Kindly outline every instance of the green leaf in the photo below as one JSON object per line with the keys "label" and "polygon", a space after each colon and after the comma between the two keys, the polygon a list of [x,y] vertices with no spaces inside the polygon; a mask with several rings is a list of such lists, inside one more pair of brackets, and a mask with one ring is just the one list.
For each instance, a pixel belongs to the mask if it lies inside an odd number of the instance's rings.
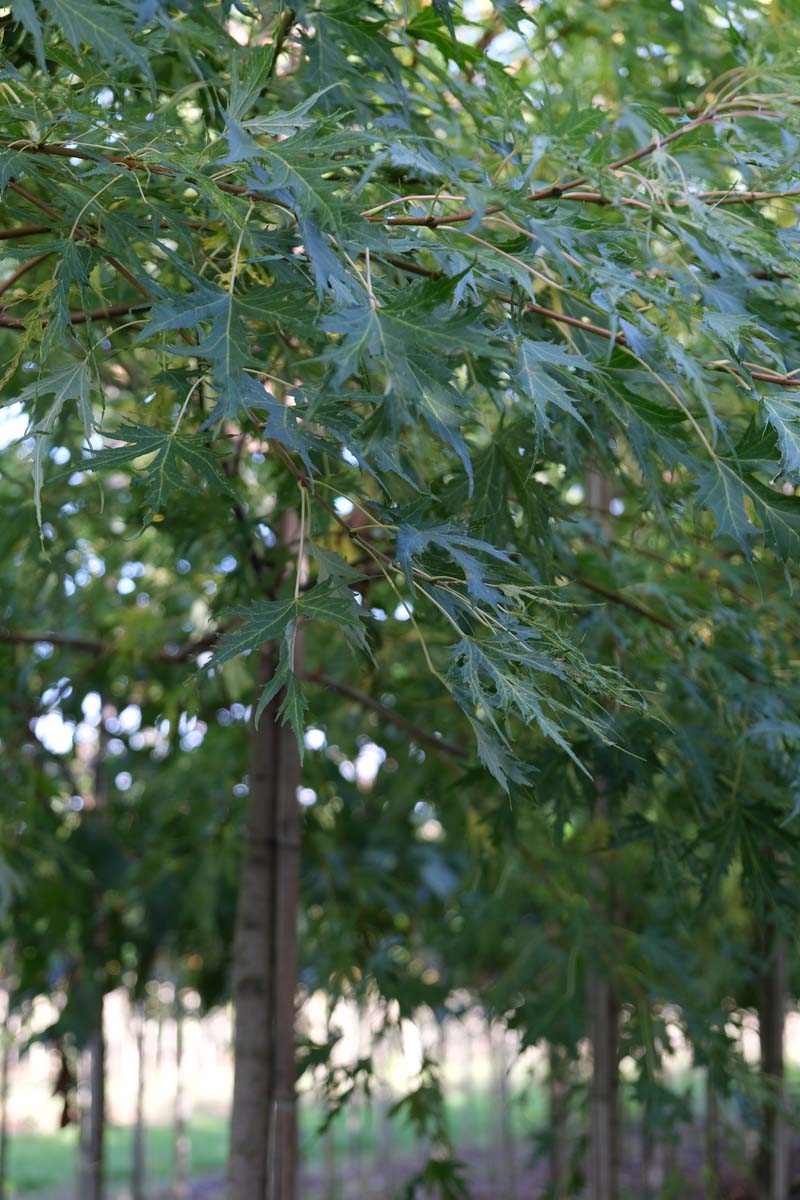
{"label": "green leaf", "polygon": [[784,474],[797,476],[800,471],[800,400],[790,392],[773,392],[764,397],[764,405],[770,425],[776,432],[781,453],[781,467]]}
{"label": "green leaf", "polygon": [[767,544],[781,560],[800,558],[800,497],[787,496],[762,483],[754,476],[745,473],[739,474],[735,468],[724,460],[719,459],[698,477],[696,502],[712,509],[717,522],[716,535],[730,535],[749,556],[753,538],[758,531],[749,518],[747,512],[748,501],[765,534]]}
{"label": "green leaf", "polygon": [[295,624],[300,617],[333,622],[340,626],[360,630],[362,623],[362,613],[352,592],[332,578],[328,578],[300,596],[270,601],[262,601],[246,607],[237,607],[230,611],[242,620],[238,629],[222,637],[214,654],[213,665],[220,666],[242,652],[256,650],[264,644],[282,637],[288,627]]}
{"label": "green leaf", "polygon": [[105,436],[123,444],[95,452],[84,465],[85,470],[114,470],[124,465],[136,464],[139,459],[148,458],[148,462],[139,469],[145,487],[146,509],[144,520],[145,526],[164,514],[170,496],[176,490],[198,490],[198,481],[234,499],[237,494],[221,470],[219,457],[210,446],[207,435],[200,433],[183,433],[175,430],[167,431],[128,421],[114,432],[106,432]]}
{"label": "green leaf", "polygon": [[513,378],[522,395],[532,401],[535,426],[537,438],[542,438],[551,431],[552,408],[569,416],[585,427],[585,421],[575,406],[574,398],[554,373],[554,369],[560,369],[563,378],[576,369],[591,370],[591,364],[579,354],[570,354],[562,347],[545,342],[539,343],[524,338],[520,345]]}
{"label": "green leaf", "polygon": [[433,8],[437,15],[443,19],[452,38],[455,39],[455,27],[453,17],[453,12],[456,6],[456,0],[433,0]]}
{"label": "green leaf", "polygon": [[123,61],[139,68],[146,77],[152,80],[152,74],[148,58],[126,33],[123,18],[124,9],[118,5],[113,7],[99,3],[94,0],[43,0],[44,5],[54,22],[60,27],[68,41],[77,52],[84,42],[103,59],[112,62]]}
{"label": "green leaf", "polygon": [[12,7],[14,18],[22,24],[26,30],[33,38],[37,60],[41,71],[46,74],[42,25],[37,14],[33,0],[14,0]]}
{"label": "green leaf", "polygon": [[93,382],[92,366],[88,358],[56,370],[40,378],[20,391],[14,400],[25,403],[38,400],[40,396],[52,395],[53,399],[45,415],[31,429],[35,439],[33,459],[34,499],[38,526],[42,527],[42,491],[44,475],[44,466],[50,446],[50,437],[62,412],[64,405],[69,401],[76,401],[85,437],[88,441],[91,436],[93,425],[91,398]]}

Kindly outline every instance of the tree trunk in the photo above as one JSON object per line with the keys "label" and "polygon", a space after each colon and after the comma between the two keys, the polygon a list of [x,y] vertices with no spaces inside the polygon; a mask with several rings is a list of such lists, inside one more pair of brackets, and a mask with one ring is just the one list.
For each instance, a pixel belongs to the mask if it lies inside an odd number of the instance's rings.
{"label": "tree trunk", "polygon": [[706,1069],[705,1123],[705,1169],[708,1200],[721,1200],[721,1132],[719,1098],[718,1092],[712,1077],[711,1067]]}
{"label": "tree trunk", "polygon": [[[251,734],[249,806],[234,946],[235,1066],[227,1200],[295,1200],[297,1143],[294,1018],[298,959],[297,923],[300,861],[299,755],[292,731],[278,721],[279,695],[268,705]],[[257,696],[272,677],[274,665],[273,649],[265,645],[258,653],[256,673]],[[298,541],[298,521],[295,513],[287,513],[282,522],[281,539],[290,546]],[[302,657],[302,632],[298,628],[295,647],[295,666]]]}
{"label": "tree trunk", "polygon": [[176,1010],[175,1025],[176,1029],[174,1139],[173,1200],[188,1200],[191,1144],[189,1134],[186,1107],[186,1096],[184,1074],[184,1014],[179,992],[176,987]]}
{"label": "tree trunk", "polygon": [[[592,1076],[589,1100],[589,1146],[587,1180],[588,1200],[617,1200],[621,1143],[618,1083],[619,1007],[612,988],[607,969],[595,962],[589,964],[587,983],[588,1034],[592,1049]],[[593,464],[586,472],[586,499],[590,514],[603,529],[609,530],[609,505],[612,497],[610,482]],[[615,906],[613,891],[604,868],[598,864],[594,872],[594,890],[599,922],[606,925],[613,923]],[[598,776],[595,780],[595,797],[593,821],[607,827],[610,817],[610,805],[607,781]]]}
{"label": "tree trunk", "polygon": [[8,1123],[9,1073],[14,1036],[12,1031],[11,1012],[11,992],[6,990],[2,1035],[2,1045],[0,1049],[0,1200],[6,1200],[8,1193],[8,1150],[9,1146]]}
{"label": "tree trunk", "polygon": [[489,1025],[489,1041],[492,1059],[494,1094],[494,1099],[496,1106],[496,1144],[500,1165],[500,1176],[502,1183],[501,1195],[506,1200],[517,1200],[517,1184],[514,1139],[513,1135],[511,1105],[508,1082],[508,1057],[505,1025],[500,1021]]}
{"label": "tree trunk", "polygon": [[[94,943],[87,967],[91,1009],[91,1034],[87,1045],[88,1065],[88,1109],[81,1113],[79,1187],[79,1200],[104,1200],[105,1191],[104,1146],[106,1114],[106,1050],[104,1024],[104,986],[91,971],[92,959],[97,970],[105,960],[106,929],[100,924],[94,936]],[[107,819],[108,797],[108,781],[106,758],[108,737],[106,722],[115,713],[115,709],[102,703],[101,708],[101,720],[98,732],[98,742],[92,765],[93,785],[93,821],[102,826]],[[96,900],[99,910],[103,904],[103,894],[98,884],[96,891]]]}
{"label": "tree trunk", "polygon": [[641,1152],[642,1200],[653,1200],[654,1194],[654,1171],[656,1143],[648,1112],[645,1112],[642,1117],[641,1138]]}
{"label": "tree trunk", "polygon": [[590,1091],[590,1117],[589,1166],[587,1178],[589,1200],[617,1200],[618,1192],[619,1158],[618,1033],[619,1010],[608,977],[596,968],[590,971],[587,989],[587,1002],[589,1017],[589,1035],[592,1048],[592,1077]]}
{"label": "tree trunk", "polygon": [[[277,730],[272,712],[264,712],[259,728],[251,733],[248,813],[233,952],[235,1017],[234,1048],[234,1080],[229,1161],[229,1200],[259,1200],[266,1195],[266,1154],[271,1086],[270,1063],[271,1016],[270,1003],[270,932],[272,925],[272,853]],[[259,690],[272,676],[273,664],[269,651],[262,647],[258,657],[256,680]]]}
{"label": "tree trunk", "polygon": [[146,1069],[145,1058],[145,1017],[143,1005],[137,1005],[136,1020],[137,1082],[135,1116],[132,1149],[131,1180],[131,1200],[145,1200],[146,1153],[145,1140],[145,1073]]}
{"label": "tree trunk", "polygon": [[761,1050],[761,1075],[768,1093],[763,1110],[763,1130],[758,1162],[758,1179],[763,1200],[786,1200],[789,1186],[789,1151],[788,1132],[785,1119],[784,1033],[787,987],[787,963],[785,942],[770,924],[765,931],[762,941],[762,955],[763,971],[759,1001],[759,1027]]}
{"label": "tree trunk", "polygon": [[105,1121],[105,1040],[103,1024],[104,997],[101,993],[95,998],[94,1029],[87,1048],[87,1063],[88,1105],[81,1116],[80,1161],[78,1200],[104,1200],[104,1143]]}
{"label": "tree trunk", "polygon": [[552,1200],[565,1200],[568,1174],[567,1114],[567,1082],[566,1075],[567,1061],[565,1053],[561,1047],[550,1045],[548,1049],[548,1098],[549,1110],[548,1114],[549,1152],[549,1189]]}
{"label": "tree trunk", "polygon": [[300,865],[300,812],[297,799],[300,776],[299,754],[293,732],[286,726],[277,727],[277,712],[266,714],[275,732],[277,758],[274,783],[275,827],[272,910],[275,922],[270,961],[272,988],[272,1070],[273,1082],[268,1143],[267,1176],[267,1200],[296,1200],[297,1122],[295,1079],[295,999],[299,962],[297,921],[299,902]]}

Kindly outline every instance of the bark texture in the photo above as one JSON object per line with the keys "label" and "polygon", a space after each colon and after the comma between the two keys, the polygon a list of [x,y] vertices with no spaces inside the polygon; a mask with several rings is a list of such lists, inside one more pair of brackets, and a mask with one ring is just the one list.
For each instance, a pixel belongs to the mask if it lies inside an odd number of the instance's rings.
{"label": "bark texture", "polygon": [[184,1014],[180,995],[176,993],[176,1053],[175,1057],[176,1077],[174,1120],[174,1165],[173,1192],[174,1200],[188,1200],[190,1189],[189,1179],[191,1147],[189,1134],[187,1110],[187,1100],[184,1076]]}
{"label": "bark texture", "polygon": [[[595,961],[589,964],[586,996],[589,1038],[592,1050],[592,1074],[589,1102],[589,1145],[587,1169],[587,1193],[589,1200],[617,1200],[619,1193],[619,1168],[621,1143],[618,1079],[619,1040],[619,1007],[608,972],[608,963]],[[594,465],[586,473],[586,499],[590,514],[603,529],[608,530],[610,523],[609,507],[612,496],[610,481]],[[616,906],[613,891],[605,869],[598,863],[593,874],[594,901],[601,926],[613,924]],[[595,780],[594,822],[602,829],[607,829],[612,812],[607,781],[598,776]]]}
{"label": "bark texture", "polygon": [[706,1069],[705,1140],[705,1169],[708,1200],[721,1200],[721,1128],[719,1098],[718,1092],[712,1076],[711,1068]]}
{"label": "bark texture", "polygon": [[589,1035],[592,1048],[592,1075],[590,1093],[589,1159],[587,1177],[589,1200],[617,1200],[619,1192],[619,1144],[618,1039],[619,1009],[608,977],[596,968],[590,971],[587,988],[587,1003],[589,1015]]}
{"label": "bark texture", "polygon": [[105,1072],[105,1038],[103,1022],[103,994],[98,994],[95,1001],[94,1029],[86,1051],[86,1081],[88,1085],[88,1104],[81,1116],[80,1159],[78,1193],[78,1200],[104,1200]]}
{"label": "bark texture", "polygon": [[145,1200],[145,1113],[144,1109],[146,1064],[145,1059],[145,1017],[142,1005],[138,1005],[136,1017],[137,1082],[136,1093],[135,1121],[132,1146],[131,1181],[131,1200]]}
{"label": "bark texture", "polygon": [[9,1142],[8,1119],[9,1078],[13,1039],[11,1015],[11,996],[9,990],[5,997],[5,1003],[2,1033],[2,1046],[0,1050],[0,1200],[6,1200],[8,1193],[8,1156]]}
{"label": "bark texture", "polygon": [[567,1059],[563,1049],[558,1046],[550,1045],[548,1049],[548,1070],[549,1184],[550,1194],[554,1200],[566,1200],[568,1181],[567,1078]]}
{"label": "bark texture", "polygon": [[[296,1200],[297,1122],[295,1084],[295,997],[298,967],[297,927],[300,861],[300,812],[296,797],[300,779],[299,755],[292,731],[279,722],[280,695],[269,704],[251,733],[249,803],[234,947],[234,994],[236,1021],[234,1044],[235,1075],[228,1180],[228,1200]],[[274,673],[274,652],[268,644],[259,651],[256,669],[257,696]],[[280,540],[290,547],[298,544],[298,521],[295,513],[287,513],[280,524]],[[298,628],[295,646],[295,668],[302,658],[302,631]]]}
{"label": "bark texture", "polygon": [[[272,926],[272,832],[274,817],[273,788],[270,783],[275,763],[276,728],[270,712],[264,712],[259,728],[251,733],[248,811],[233,954],[235,1019],[234,1050],[235,1063],[229,1162],[229,1200],[259,1200],[266,1195],[266,1151],[271,1086],[270,1061],[270,930]],[[263,686],[273,674],[272,656],[262,648],[257,665],[257,685]]]}
{"label": "bark texture", "polygon": [[768,1092],[762,1115],[762,1141],[758,1158],[758,1182],[763,1200],[787,1200],[789,1193],[789,1147],[788,1130],[784,1114],[785,1102],[784,1031],[788,989],[786,946],[780,934],[770,925],[764,930],[761,940],[763,970],[759,1000],[759,1026],[761,1049],[761,1073]]}

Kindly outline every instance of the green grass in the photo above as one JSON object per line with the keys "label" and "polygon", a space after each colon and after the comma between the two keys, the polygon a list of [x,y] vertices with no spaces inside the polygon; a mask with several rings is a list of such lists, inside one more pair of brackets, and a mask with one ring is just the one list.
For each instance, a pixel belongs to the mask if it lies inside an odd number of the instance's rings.
{"label": "green grass", "polygon": [[[14,1134],[10,1141],[10,1173],[11,1195],[71,1184],[76,1175],[77,1130],[71,1128],[51,1135]],[[227,1150],[227,1124],[223,1119],[205,1118],[191,1122],[191,1160],[193,1174],[204,1175],[219,1173],[223,1168]],[[124,1127],[110,1127],[107,1131],[107,1178],[112,1183],[124,1183],[129,1179],[132,1153],[132,1129]],[[170,1128],[152,1128],[147,1133],[147,1170],[150,1178],[162,1180],[170,1177],[172,1170],[173,1134]]]}
{"label": "green grass", "polygon": [[[71,1128],[52,1134],[13,1134],[10,1141],[10,1178],[11,1196],[58,1188],[70,1189],[76,1175],[77,1129]],[[479,1145],[492,1137],[496,1115],[495,1099],[488,1093],[474,1091],[466,1095],[449,1097],[447,1108],[450,1130],[455,1141]],[[382,1131],[376,1112],[355,1105],[345,1109],[333,1123],[330,1136],[341,1155],[379,1153]],[[227,1151],[228,1123],[221,1117],[204,1117],[191,1121],[191,1171],[196,1177],[223,1173]],[[110,1184],[125,1184],[130,1178],[132,1150],[132,1128],[111,1126],[106,1134],[107,1178]],[[147,1175],[151,1181],[166,1181],[172,1175],[174,1134],[170,1127],[148,1128],[146,1141]],[[314,1161],[322,1154],[318,1130],[322,1109],[305,1104],[300,1107],[300,1151],[306,1160]],[[544,1115],[542,1090],[533,1088],[528,1103],[512,1106],[512,1120],[517,1133],[534,1128]],[[395,1118],[392,1122],[392,1139],[395,1153],[412,1155],[418,1147],[415,1133],[406,1120]]]}
{"label": "green grass", "polygon": [[[14,1134],[10,1141],[10,1196],[59,1189],[58,1196],[72,1196],[76,1171],[77,1131],[73,1128],[52,1134]],[[498,1114],[497,1097],[489,1090],[474,1088],[460,1093],[453,1091],[447,1096],[448,1126],[455,1145],[482,1148],[495,1137]],[[385,1132],[377,1111],[358,1102],[345,1108],[332,1124],[330,1135],[342,1162],[350,1155],[380,1154]],[[227,1155],[228,1126],[224,1117],[205,1116],[191,1121],[191,1173],[197,1177],[223,1174]],[[512,1102],[509,1116],[514,1135],[520,1139],[533,1138],[546,1122],[546,1089],[533,1080]],[[169,1127],[148,1129],[146,1147],[148,1179],[153,1182],[167,1181],[172,1175],[174,1134]],[[129,1182],[132,1151],[132,1130],[128,1127],[110,1127],[107,1132],[107,1179],[112,1186]],[[323,1154],[318,1129],[323,1110],[307,1102],[300,1107],[300,1153],[307,1162],[319,1161]],[[419,1149],[415,1133],[406,1120],[392,1119],[391,1136],[394,1154],[412,1156]]]}

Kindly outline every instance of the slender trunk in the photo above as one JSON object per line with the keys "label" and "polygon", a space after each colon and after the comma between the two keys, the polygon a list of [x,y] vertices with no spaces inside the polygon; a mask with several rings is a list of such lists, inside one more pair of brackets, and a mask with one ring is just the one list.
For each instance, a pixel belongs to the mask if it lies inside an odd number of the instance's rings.
{"label": "slender trunk", "polygon": [[[257,729],[252,729],[249,805],[234,947],[234,990],[236,1017],[234,1048],[235,1067],[227,1200],[295,1200],[297,1144],[294,1017],[298,959],[297,920],[299,897],[300,847],[300,814],[296,796],[299,783],[299,757],[293,733],[278,720],[279,695],[266,708]],[[272,648],[264,645],[257,655],[257,696],[272,677],[274,665]],[[298,517],[290,511],[282,520],[281,539],[290,546],[298,542]],[[302,658],[302,630],[297,630],[295,664]]]}
{"label": "slender trunk", "polygon": [[595,968],[590,973],[587,990],[587,1002],[589,1013],[589,1034],[592,1047],[592,1076],[590,1092],[590,1127],[588,1185],[589,1200],[616,1200],[618,1194],[619,1150],[618,1039],[619,1010],[608,977]]}
{"label": "slender trunk", "polygon": [[705,1171],[708,1200],[721,1200],[721,1134],[719,1100],[719,1095],[712,1077],[711,1068],[706,1068],[705,1120]]}
{"label": "slender trunk", "polygon": [[516,1200],[517,1190],[515,1151],[511,1115],[511,1100],[508,1083],[508,1060],[505,1025],[497,1023],[489,1029],[490,1045],[493,1062],[494,1086],[496,1109],[496,1125],[497,1147],[501,1169],[502,1190],[501,1194],[505,1200]]}
{"label": "slender trunk", "polygon": [[145,1144],[145,1074],[146,1070],[145,1057],[145,1016],[143,1007],[140,1003],[137,1007],[136,1018],[137,1085],[136,1093],[135,1120],[132,1148],[131,1181],[131,1200],[145,1200],[146,1149]]}
{"label": "slender trunk", "polygon": [[90,1087],[89,1054],[88,1048],[79,1058],[77,1069],[78,1095],[79,1108],[78,1119],[79,1123],[78,1144],[76,1200],[82,1200],[90,1193],[90,1163],[89,1140],[90,1114]]}
{"label": "slender trunk", "polygon": [[300,812],[296,796],[300,781],[299,755],[293,733],[287,726],[277,726],[277,712],[268,713],[275,736],[277,762],[274,777],[275,830],[272,910],[275,921],[270,958],[270,971],[272,986],[272,1091],[267,1151],[267,1200],[296,1200],[297,1126],[295,1075],[295,997],[299,963],[297,922],[299,903],[300,864]]}
{"label": "slender trunk", "polygon": [[655,1194],[654,1185],[655,1140],[649,1114],[645,1112],[642,1119],[641,1138],[641,1158],[642,1196],[643,1200],[652,1200]]}
{"label": "slender trunk", "polygon": [[567,1060],[563,1048],[551,1044],[548,1049],[548,1091],[549,1111],[548,1115],[549,1151],[549,1187],[552,1200],[565,1200],[567,1185],[568,1159],[567,1132]]}
{"label": "slender trunk", "polygon": [[8,1122],[8,1111],[10,1063],[14,1038],[11,1026],[11,998],[10,991],[6,991],[2,1033],[2,1046],[0,1050],[0,1200],[6,1200],[8,1192],[8,1153],[9,1145]]}
{"label": "slender trunk", "polygon": [[[271,1087],[269,1042],[271,1037],[270,986],[270,932],[272,920],[273,785],[277,733],[272,713],[264,713],[259,728],[251,733],[248,812],[233,953],[235,1010],[234,1051],[235,1064],[229,1160],[229,1200],[262,1200],[266,1195],[266,1150]],[[256,681],[259,691],[270,679],[273,669],[272,656],[263,647],[258,656]]]}
{"label": "slender trunk", "polygon": [[758,1178],[764,1200],[786,1200],[789,1186],[788,1132],[785,1119],[784,1034],[787,986],[787,959],[785,942],[771,925],[765,931],[762,941],[763,972],[759,1000],[759,1028],[761,1048],[761,1075],[768,1093],[763,1110],[763,1128],[758,1167]]}
{"label": "slender trunk", "polygon": [[88,1103],[81,1117],[80,1154],[80,1172],[78,1200],[104,1200],[104,1143],[105,1121],[105,1041],[103,1025],[103,997],[101,993],[95,1000],[94,1029],[87,1048],[87,1063]]}
{"label": "slender trunk", "polygon": [[[106,930],[102,922],[95,932],[92,951],[87,968],[91,992],[91,1033],[87,1046],[88,1068],[88,1103],[81,1115],[79,1200],[104,1200],[105,1192],[104,1146],[106,1116],[106,1049],[104,1025],[104,992],[102,984],[91,976],[92,959],[96,969],[105,961]],[[92,766],[93,782],[93,821],[102,826],[107,820],[108,796],[108,781],[106,765],[106,751],[108,739],[106,720],[116,712],[104,704],[101,708],[101,721],[98,731],[98,742]],[[98,909],[102,910],[104,897],[98,882],[96,886],[96,901]]]}
{"label": "slender trunk", "polygon": [[176,988],[176,1013],[175,1024],[176,1030],[174,1140],[173,1200],[188,1200],[189,1190],[190,1154],[191,1150],[186,1107],[186,1095],[184,1075],[184,1014],[179,992]]}
{"label": "slender trunk", "polygon": [[[323,1164],[324,1170],[323,1193],[324,1200],[338,1200],[339,1195],[336,1148],[334,1130],[332,1125],[328,1125],[323,1135]],[[331,1038],[331,1019],[332,1013],[330,1001],[326,998],[325,1021],[325,1041],[330,1042]]]}
{"label": "slender trunk", "polygon": [[[595,961],[589,967],[587,982],[587,1006],[589,1037],[592,1049],[592,1077],[589,1101],[589,1149],[587,1179],[589,1200],[617,1200],[621,1141],[618,1083],[619,1008],[606,967]],[[609,529],[609,507],[612,496],[610,482],[593,464],[586,472],[586,498],[590,513],[603,529]],[[595,902],[599,923],[607,925],[613,922],[615,906],[613,890],[604,868],[598,864],[594,872]],[[601,827],[607,827],[611,813],[608,781],[599,776],[595,780],[595,797],[593,820]]]}

